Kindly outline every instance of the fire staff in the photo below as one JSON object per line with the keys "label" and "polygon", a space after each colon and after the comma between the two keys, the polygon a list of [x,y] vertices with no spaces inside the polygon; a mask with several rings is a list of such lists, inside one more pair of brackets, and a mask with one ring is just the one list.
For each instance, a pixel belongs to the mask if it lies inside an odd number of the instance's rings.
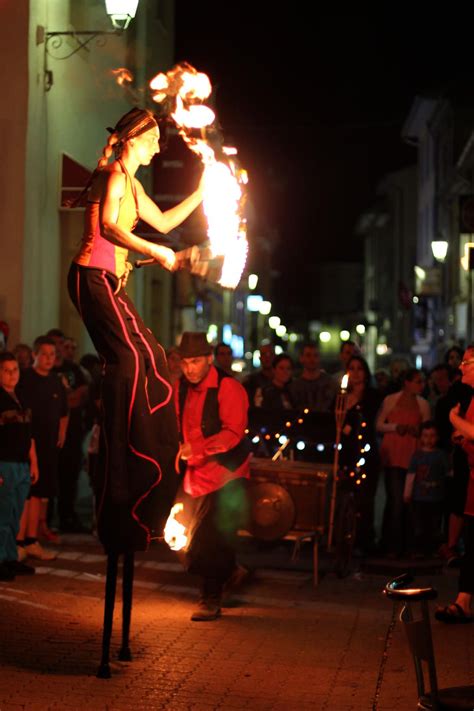
{"label": "fire staff", "polygon": [[[174,251],[133,235],[139,217],[159,232],[167,233],[181,223],[202,201],[202,187],[172,209],[163,213],[147,195],[134,174],[140,166],[149,164],[159,149],[159,128],[151,111],[134,108],[122,117],[113,129],[86,191],[87,197],[84,232],[80,249],[71,266],[68,278],[69,293],[104,364],[102,391],[103,411],[96,491],[98,532],[105,549],[119,553],[146,549],[151,538],[161,533],[159,528],[168,512],[175,490],[175,476],[171,468],[179,444],[164,351],[142,321],[124,288],[130,267],[127,261],[129,249],[151,256],[166,269],[172,271],[176,261]],[[108,162],[114,152],[115,160]]]}
{"label": "fire staff", "polygon": [[179,350],[184,378],[175,386],[175,397],[181,436],[180,458],[186,462],[185,477],[175,500],[184,505],[180,516],[188,538],[184,556],[187,570],[202,577],[200,601],[191,618],[195,621],[215,620],[220,614],[222,592],[226,584],[239,581],[248,572],[236,564],[235,539],[237,530],[244,523],[246,512],[244,480],[249,477],[249,443],[246,435],[248,400],[245,389],[237,380],[212,365],[211,348],[204,333],[188,332],[183,334]]}

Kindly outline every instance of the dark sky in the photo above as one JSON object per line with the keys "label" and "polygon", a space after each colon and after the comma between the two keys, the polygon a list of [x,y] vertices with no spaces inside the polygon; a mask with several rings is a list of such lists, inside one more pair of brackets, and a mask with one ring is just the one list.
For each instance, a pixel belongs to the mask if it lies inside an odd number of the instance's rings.
{"label": "dark sky", "polygon": [[[415,150],[403,144],[399,135],[415,94],[441,88],[455,78],[473,82],[472,72],[473,36],[470,17],[441,12],[428,16],[401,14],[401,5],[392,3],[377,14],[332,14],[318,9],[314,3],[281,4],[253,1],[238,4],[176,2],[176,60],[186,60],[209,75],[216,88],[217,111],[226,137],[235,141],[243,164],[249,169],[251,193],[261,224],[276,228],[280,236],[274,263],[288,287],[299,285],[295,305],[299,308],[308,302],[308,287],[302,285],[301,274],[307,263],[345,258],[352,261],[362,260],[362,246],[353,232],[358,215],[374,201],[376,185],[386,172],[416,162]],[[281,313],[290,315],[289,306],[280,304]],[[222,16],[226,8],[232,8],[233,16]]]}

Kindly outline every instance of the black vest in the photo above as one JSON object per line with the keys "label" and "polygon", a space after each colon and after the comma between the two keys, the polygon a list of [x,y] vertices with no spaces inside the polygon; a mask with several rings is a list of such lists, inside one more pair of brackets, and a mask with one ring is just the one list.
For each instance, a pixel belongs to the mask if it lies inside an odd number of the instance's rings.
{"label": "black vest", "polygon": [[[207,438],[220,432],[222,428],[222,423],[219,416],[219,410],[218,395],[221,383],[224,378],[231,377],[221,369],[216,367],[218,378],[218,383],[217,387],[208,388],[203,408],[201,426],[201,430],[204,438]],[[252,450],[250,441],[245,435],[238,444],[229,451],[212,455],[212,459],[216,460],[218,463],[231,471],[236,471],[244,462]],[[180,438],[183,442],[183,415],[186,398],[190,383],[182,376],[179,387]]]}

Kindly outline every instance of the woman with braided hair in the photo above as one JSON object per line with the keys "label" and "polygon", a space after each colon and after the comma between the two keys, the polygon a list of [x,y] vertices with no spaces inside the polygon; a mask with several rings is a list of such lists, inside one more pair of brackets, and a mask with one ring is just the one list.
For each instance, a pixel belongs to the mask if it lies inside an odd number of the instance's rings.
{"label": "woman with braided hair", "polygon": [[[167,233],[186,219],[202,200],[201,186],[185,200],[163,213],[147,195],[135,174],[140,165],[148,165],[159,150],[159,129],[153,113],[135,107],[122,117],[113,129],[108,129],[111,134],[88,187],[84,231],[81,246],[70,268],[68,279],[69,293],[103,362],[101,439],[97,472],[97,524],[99,536],[106,550],[120,553],[146,549],[151,539],[160,534],[175,492],[175,476],[173,466],[178,444],[177,429],[164,351],[140,317],[124,288],[130,267],[127,261],[129,249],[152,257],[167,270],[173,271],[176,261],[174,251],[132,234],[139,217],[161,233]],[[113,152],[116,159],[108,163]]]}

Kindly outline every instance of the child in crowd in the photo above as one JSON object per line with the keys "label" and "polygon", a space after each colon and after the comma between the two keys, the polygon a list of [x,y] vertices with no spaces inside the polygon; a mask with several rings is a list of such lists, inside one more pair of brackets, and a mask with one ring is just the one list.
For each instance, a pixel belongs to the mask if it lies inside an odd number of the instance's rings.
{"label": "child in crowd", "polygon": [[54,340],[45,336],[40,336],[34,341],[33,352],[34,361],[32,368],[23,371],[18,390],[20,396],[32,411],[32,431],[36,447],[40,477],[38,483],[33,485],[22,518],[22,530],[24,527],[24,536],[18,539],[20,558],[28,556],[42,561],[56,559],[56,553],[45,548],[39,543],[38,537],[50,542],[58,542],[57,534],[50,530],[47,524],[48,500],[54,499],[58,494],[58,463],[59,453],[64,444],[68,423],[67,393],[60,377],[53,371],[56,355],[56,348]]}
{"label": "child in crowd", "polygon": [[15,391],[20,375],[19,365],[12,353],[2,352],[0,356],[0,581],[13,580],[16,575],[35,573],[34,568],[18,560],[16,537],[20,528],[20,519],[30,488],[30,482],[36,483],[39,477],[35,445],[31,435],[31,412],[24,408]]}
{"label": "child in crowd", "polygon": [[447,456],[443,451],[437,448],[438,438],[438,432],[434,421],[428,421],[421,424],[419,446],[413,455],[407,473],[404,492],[404,502],[412,504],[412,508],[415,532],[412,548],[414,555],[423,557],[432,555],[439,545],[445,486],[445,482],[449,468]]}

